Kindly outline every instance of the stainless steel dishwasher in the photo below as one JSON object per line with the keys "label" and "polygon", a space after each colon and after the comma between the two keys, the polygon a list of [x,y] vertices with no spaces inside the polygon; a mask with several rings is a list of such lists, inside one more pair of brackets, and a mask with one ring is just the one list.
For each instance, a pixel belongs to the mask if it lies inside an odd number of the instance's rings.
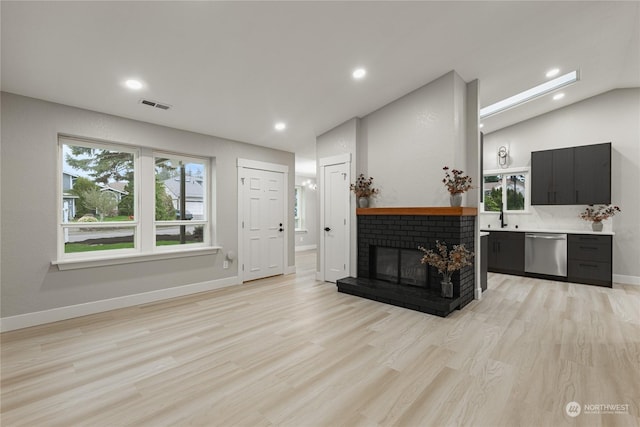
{"label": "stainless steel dishwasher", "polygon": [[567,277],[567,234],[553,233],[525,233],[525,272],[556,276]]}

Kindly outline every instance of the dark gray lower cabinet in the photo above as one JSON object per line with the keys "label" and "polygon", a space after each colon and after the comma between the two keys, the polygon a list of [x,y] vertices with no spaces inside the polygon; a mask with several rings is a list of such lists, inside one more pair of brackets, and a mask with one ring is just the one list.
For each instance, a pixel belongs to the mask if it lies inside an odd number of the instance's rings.
{"label": "dark gray lower cabinet", "polygon": [[480,274],[480,278],[482,292],[487,290],[488,275],[487,274],[488,270],[489,246],[489,236],[482,236],[481,241]]}
{"label": "dark gray lower cabinet", "polygon": [[524,275],[524,241],[525,234],[520,232],[509,232],[491,231],[489,236],[488,245],[488,270],[492,272],[521,275]]}
{"label": "dark gray lower cabinet", "polygon": [[[567,278],[559,277],[555,280],[566,280],[570,282],[612,287],[612,236],[608,235],[578,234],[568,234],[567,251]],[[482,253],[488,256],[488,271],[493,272],[523,276],[536,277],[540,276],[524,272],[524,244],[525,232],[491,231],[487,239],[488,247],[481,246]]]}
{"label": "dark gray lower cabinet", "polygon": [[592,284],[601,286],[612,287],[612,236],[604,235],[600,236],[587,234],[583,235],[579,234],[570,234],[568,237],[568,281],[572,282],[581,283]]}

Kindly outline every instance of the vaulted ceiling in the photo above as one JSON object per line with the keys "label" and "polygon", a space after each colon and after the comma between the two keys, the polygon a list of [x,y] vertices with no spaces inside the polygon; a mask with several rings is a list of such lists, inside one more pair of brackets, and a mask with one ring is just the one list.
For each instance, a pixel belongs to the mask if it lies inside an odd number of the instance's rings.
{"label": "vaulted ceiling", "polygon": [[[1,2],[1,86],[5,91],[158,124],[295,152],[301,161],[314,158],[316,136],[353,117],[362,116],[454,69],[466,82],[479,78],[481,107],[546,81],[545,72],[555,66],[563,72],[580,69],[581,81],[562,90],[567,95],[558,102],[547,96],[484,120],[484,132],[489,132],[615,88],[640,86],[640,2],[244,2]],[[139,104],[142,98],[169,104],[172,108],[167,111]],[[144,82],[142,89],[133,92],[122,84],[132,77]],[[350,75],[356,67],[366,67],[367,77],[357,81]],[[287,128],[280,132],[273,129],[276,121],[286,122]]]}

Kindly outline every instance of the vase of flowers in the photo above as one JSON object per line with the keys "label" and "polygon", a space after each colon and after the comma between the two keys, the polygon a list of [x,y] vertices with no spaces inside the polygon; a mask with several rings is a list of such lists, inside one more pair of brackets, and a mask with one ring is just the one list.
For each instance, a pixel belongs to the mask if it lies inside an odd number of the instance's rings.
{"label": "vase of flowers", "polygon": [[446,298],[453,298],[453,285],[451,281],[451,277],[454,272],[466,266],[471,266],[474,253],[467,250],[464,244],[456,245],[449,251],[446,242],[435,241],[437,250],[428,250],[423,247],[418,248],[425,253],[420,262],[435,267],[442,276],[441,287],[441,295]]}
{"label": "vase of flowers", "polygon": [[603,227],[602,221],[603,221],[613,216],[618,212],[621,212],[621,209],[617,206],[612,205],[608,205],[599,206],[589,205],[584,211],[580,213],[580,218],[586,221],[592,221],[592,230],[598,232],[602,231]]}
{"label": "vase of flowers", "polygon": [[379,190],[372,186],[373,181],[373,177],[366,178],[364,174],[360,174],[357,179],[355,183],[350,185],[350,190],[354,192],[358,201],[358,206],[361,208],[367,208],[369,205],[369,198],[378,194]]}
{"label": "vase of flowers", "polygon": [[472,188],[472,179],[467,175],[463,175],[463,170],[451,169],[451,174],[449,171],[449,167],[445,166],[443,169],[445,172],[445,177],[442,181],[447,188],[450,194],[450,204],[452,207],[461,206],[462,200],[462,194]]}

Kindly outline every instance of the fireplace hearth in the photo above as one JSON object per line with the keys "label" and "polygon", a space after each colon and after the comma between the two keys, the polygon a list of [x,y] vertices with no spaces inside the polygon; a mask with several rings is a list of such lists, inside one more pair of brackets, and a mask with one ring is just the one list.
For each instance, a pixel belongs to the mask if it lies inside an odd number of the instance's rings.
{"label": "fireplace hearth", "polygon": [[358,276],[337,280],[338,291],[386,303],[445,317],[453,311],[462,308],[473,299],[475,276],[473,267],[466,267],[453,274],[454,294],[452,299],[440,297],[440,277],[436,269],[420,263],[423,254],[417,246],[434,247],[436,239],[452,244],[464,243],[469,250],[474,251],[476,210],[472,208],[452,208],[376,208],[358,209]]}

